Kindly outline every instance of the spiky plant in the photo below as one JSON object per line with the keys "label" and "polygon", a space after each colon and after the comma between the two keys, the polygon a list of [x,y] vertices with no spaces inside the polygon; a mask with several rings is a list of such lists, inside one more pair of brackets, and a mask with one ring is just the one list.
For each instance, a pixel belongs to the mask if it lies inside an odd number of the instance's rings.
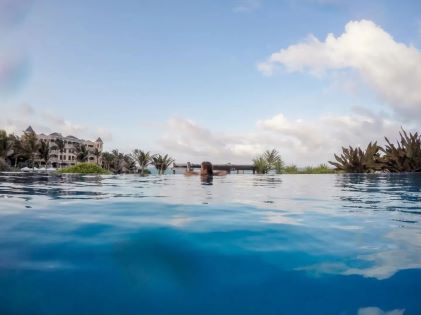
{"label": "spiky plant", "polygon": [[396,145],[390,142],[388,138],[385,139],[387,143],[385,147],[381,149],[384,154],[382,161],[385,169],[391,172],[421,172],[421,136],[417,133],[408,133],[403,129],[399,132],[400,138]]}
{"label": "spiky plant", "polygon": [[257,173],[261,174],[265,174],[269,172],[271,170],[275,170],[277,174],[281,174],[284,167],[284,162],[283,162],[279,153],[276,149],[271,149],[273,150],[267,150],[261,155],[252,160],[255,167]]}
{"label": "spiky plant", "polygon": [[253,158],[253,163],[257,173],[260,174],[266,174],[270,171],[271,167],[267,160],[264,156],[261,156],[254,159]]}
{"label": "spiky plant", "polygon": [[132,156],[136,161],[139,165],[140,171],[141,171],[141,175],[144,176],[145,172],[145,168],[152,163],[152,154],[151,156],[150,152],[147,152],[137,149],[136,149],[132,152]]}
{"label": "spiky plant", "polygon": [[281,160],[283,159],[280,159],[274,163],[273,166],[274,171],[275,169],[276,174],[280,174],[283,173],[285,167],[285,163]]}
{"label": "spiky plant", "polygon": [[342,149],[343,153],[339,156],[335,154],[334,156],[336,161],[329,161],[329,163],[336,167],[336,170],[351,173],[367,173],[382,169],[382,164],[380,160],[380,153],[379,155],[380,148],[377,144],[377,142],[372,143],[370,142],[365,151],[358,147],[356,148],[351,147],[347,148],[343,147]]}
{"label": "spiky plant", "polygon": [[270,150],[266,150],[263,155],[263,157],[272,168],[276,163],[282,161],[278,151],[275,149]]}

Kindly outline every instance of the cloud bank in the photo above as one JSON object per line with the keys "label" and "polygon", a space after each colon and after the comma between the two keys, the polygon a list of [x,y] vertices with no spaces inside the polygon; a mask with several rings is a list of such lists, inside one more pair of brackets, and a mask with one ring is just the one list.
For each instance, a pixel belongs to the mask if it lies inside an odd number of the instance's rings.
{"label": "cloud bank", "polygon": [[297,164],[301,166],[325,163],[333,158],[333,154],[339,151],[342,146],[347,145],[366,146],[370,141],[377,140],[382,144],[384,135],[395,140],[401,125],[396,121],[382,114],[376,114],[356,108],[354,114],[341,116],[327,115],[309,120],[291,119],[280,113],[274,116],[263,119],[257,121],[255,126],[246,134],[237,135],[214,132],[188,119],[177,117],[170,119],[167,123],[160,143],[164,150],[172,153],[180,162],[210,160],[221,163],[234,162],[250,163],[252,159],[267,149],[277,148],[286,162]]}
{"label": "cloud bank", "polygon": [[310,35],[306,41],[293,45],[274,53],[264,62],[258,64],[258,69],[266,75],[272,75],[277,65],[283,65],[288,72],[308,72],[319,76],[328,71],[352,70],[357,72],[364,83],[373,90],[376,95],[398,113],[409,120],[420,119],[421,115],[421,59],[421,52],[415,47],[395,41],[393,37],[372,21],[363,20],[359,21],[352,21],[346,24],[344,33],[337,37],[329,33],[324,41]]}
{"label": "cloud bank", "polygon": [[100,127],[96,128],[72,122],[57,115],[50,111],[37,109],[28,104],[23,104],[16,106],[12,106],[0,105],[0,110],[4,113],[0,117],[0,129],[4,129],[9,133],[13,133],[20,135],[30,124],[35,131],[35,132],[49,134],[53,132],[57,132],[61,133],[65,136],[70,135],[89,140],[94,140],[98,137],[101,137],[104,141],[108,141],[112,140],[112,134],[106,129]]}

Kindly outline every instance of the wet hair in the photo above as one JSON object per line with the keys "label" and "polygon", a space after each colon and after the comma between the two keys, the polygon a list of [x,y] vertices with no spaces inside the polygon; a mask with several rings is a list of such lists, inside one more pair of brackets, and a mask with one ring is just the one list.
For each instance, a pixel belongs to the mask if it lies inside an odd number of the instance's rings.
{"label": "wet hair", "polygon": [[[201,165],[202,169],[206,170],[207,176],[213,176],[213,168],[211,162],[205,161],[201,163]],[[205,175],[204,173],[203,175]]]}

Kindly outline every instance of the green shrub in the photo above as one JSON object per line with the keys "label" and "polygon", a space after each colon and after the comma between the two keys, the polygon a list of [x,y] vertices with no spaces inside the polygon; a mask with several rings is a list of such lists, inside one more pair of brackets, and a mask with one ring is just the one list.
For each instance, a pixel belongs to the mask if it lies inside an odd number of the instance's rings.
{"label": "green shrub", "polygon": [[109,172],[98,165],[93,163],[81,163],[76,165],[64,168],[59,170],[60,173],[70,173],[89,174],[108,174]]}
{"label": "green shrub", "polygon": [[270,171],[271,167],[271,166],[264,157],[259,157],[253,160],[253,161],[255,169],[258,174],[266,174]]}
{"label": "green shrub", "polygon": [[288,165],[283,168],[282,173],[289,174],[298,174],[298,169],[296,165]]}
{"label": "green shrub", "polygon": [[274,169],[277,174],[281,173],[284,166],[284,162],[283,162],[279,153],[276,149],[272,149],[274,150],[267,150],[261,155],[252,160],[256,171],[259,174],[266,174],[270,171]]}
{"label": "green shrub", "polygon": [[302,172],[304,174],[330,174],[335,173],[335,170],[331,168],[330,168],[325,164],[320,164],[319,166],[313,167],[309,166],[305,168],[304,169]]}

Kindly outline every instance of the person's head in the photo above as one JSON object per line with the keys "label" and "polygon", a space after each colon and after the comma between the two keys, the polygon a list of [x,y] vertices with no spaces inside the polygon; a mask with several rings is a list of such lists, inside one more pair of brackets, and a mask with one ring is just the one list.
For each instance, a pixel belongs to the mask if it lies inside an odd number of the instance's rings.
{"label": "person's head", "polygon": [[206,161],[205,161],[201,163],[201,170],[200,174],[204,176],[212,176],[213,174],[213,168],[211,163]]}

